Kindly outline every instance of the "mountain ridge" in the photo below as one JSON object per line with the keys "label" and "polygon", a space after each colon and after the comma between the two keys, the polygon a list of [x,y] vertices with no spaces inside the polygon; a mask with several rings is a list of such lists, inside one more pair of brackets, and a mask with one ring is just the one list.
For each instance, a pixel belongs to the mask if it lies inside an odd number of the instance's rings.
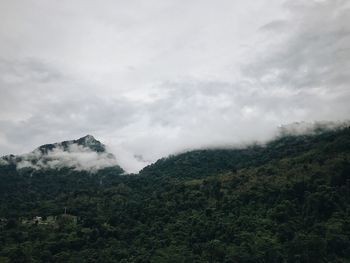
{"label": "mountain ridge", "polygon": [[182,155],[166,158],[138,174],[124,176],[113,169],[98,170],[95,174],[70,169],[26,171],[0,170],[0,262],[136,262],[140,263],[177,262],[249,263],[258,262],[290,263],[295,262],[348,262],[350,255],[350,127],[306,136],[286,136],[266,144],[265,149],[258,146],[233,151],[211,150],[190,152]]}
{"label": "mountain ridge", "polygon": [[117,163],[116,158],[113,153],[107,152],[106,146],[96,139],[91,135],[87,135],[78,139],[70,140],[42,145],[27,154],[17,155],[6,155],[0,158],[0,164],[14,166],[18,169],[26,168],[41,169],[54,169],[68,167],[80,170],[89,170],[94,171],[96,170],[114,166],[120,167]]}
{"label": "mountain ridge", "polygon": [[[142,175],[154,175],[183,178],[188,178],[187,171],[191,170],[191,177],[199,177],[208,176],[219,172],[232,171],[239,169],[258,166],[275,159],[279,159],[294,156],[303,153],[317,144],[331,140],[335,140],[340,136],[348,136],[350,130],[350,126],[343,126],[336,129],[327,129],[323,130],[319,129],[314,133],[310,133],[302,135],[284,134],[266,143],[265,145],[253,144],[249,146],[240,148],[218,148],[194,150],[162,158],[151,164],[143,168],[139,173]],[[338,147],[350,147],[350,142],[348,140]]]}
{"label": "mountain ridge", "polygon": [[[320,135],[343,130],[350,127],[350,121],[345,122],[317,122],[313,123],[301,122],[297,122],[280,126],[278,135],[273,139],[264,144],[254,143],[239,147],[214,147],[199,149],[188,150],[180,153],[170,155],[159,159],[141,169],[138,173],[143,174],[148,174],[152,173],[152,169],[160,165],[166,166],[171,160],[180,159],[184,156],[189,155],[203,155],[217,153],[218,156],[212,158],[232,159],[224,165],[221,161],[221,169],[229,170],[240,168],[232,161],[242,157],[250,159],[256,159],[257,155],[262,155],[266,154],[265,150],[270,148],[265,147],[271,145],[277,148],[279,143],[288,143],[288,138],[292,137],[299,138],[314,138],[314,135]],[[97,153],[94,158],[100,162],[107,161],[106,163],[95,168],[90,165],[86,169],[94,171],[115,165],[121,168],[119,164],[116,162],[116,158],[113,153],[107,152],[106,146],[92,135],[88,134],[78,139],[68,140],[60,142],[45,144],[38,147],[28,154],[16,155],[11,154],[0,157],[0,165],[13,165],[20,169],[24,167],[31,167],[36,169],[45,168],[48,160],[52,159],[56,160],[54,167],[58,167],[63,168],[65,163],[67,163],[69,155],[64,156],[63,161],[59,154],[59,150],[63,153],[73,153],[74,159],[79,159],[79,153]],[[206,172],[205,169],[199,169],[198,173],[216,172],[210,169],[210,163]],[[85,167],[79,164],[80,160],[75,160],[80,166],[79,170]],[[188,163],[187,167],[196,167],[192,163]],[[75,166],[69,163],[68,167]],[[62,165],[57,161],[62,160]],[[94,161],[92,155],[90,161]],[[298,140],[291,140],[295,143]],[[252,164],[248,162],[244,165]],[[207,158],[206,156],[203,161]]]}

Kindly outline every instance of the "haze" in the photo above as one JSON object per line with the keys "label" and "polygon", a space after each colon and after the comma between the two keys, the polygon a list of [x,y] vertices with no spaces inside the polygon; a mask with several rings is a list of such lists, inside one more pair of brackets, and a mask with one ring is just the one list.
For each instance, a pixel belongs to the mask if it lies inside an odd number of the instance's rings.
{"label": "haze", "polygon": [[42,144],[78,138],[90,133],[109,146],[123,168],[132,173],[159,158],[182,150],[212,146],[225,146],[265,140],[275,136],[278,125],[296,122],[344,121],[349,119],[350,111],[349,71],[350,67],[350,2],[345,0],[314,1],[304,0],[282,1],[273,0],[249,1],[163,0],[131,1],[1,0],[0,8],[0,155],[27,153]]}

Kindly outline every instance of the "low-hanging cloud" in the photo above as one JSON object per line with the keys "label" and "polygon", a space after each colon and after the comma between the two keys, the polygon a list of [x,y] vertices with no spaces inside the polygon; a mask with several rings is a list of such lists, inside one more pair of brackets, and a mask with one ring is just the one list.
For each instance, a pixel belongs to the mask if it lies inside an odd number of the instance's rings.
{"label": "low-hanging cloud", "polygon": [[278,135],[279,137],[284,136],[292,136],[309,135],[313,135],[317,134],[321,132],[339,130],[349,127],[350,127],[350,121],[337,122],[327,121],[324,121],[320,122],[315,122],[311,123],[307,122],[297,122],[284,125],[281,125],[278,130]]}
{"label": "low-hanging cloud", "polygon": [[98,152],[94,151],[87,147],[75,143],[71,143],[66,149],[61,146],[57,146],[51,150],[44,153],[38,149],[30,153],[19,156],[19,161],[16,162],[16,168],[19,169],[25,168],[42,169],[54,169],[71,168],[78,171],[87,171],[94,172],[101,169],[118,165],[117,164],[117,161],[113,154],[106,152]]}
{"label": "low-hanging cloud", "polygon": [[5,0],[0,3],[3,26],[0,31],[0,154],[23,153],[43,144],[92,134],[110,147],[124,170],[135,172],[156,159],[185,149],[246,144],[253,141],[266,141],[279,134],[279,125],[298,122],[312,123],[322,121],[341,122],[350,118],[349,70],[350,66],[349,0],[294,0],[230,1],[191,0],[185,3],[173,0],[131,1],[107,1],[102,4],[91,1],[57,1],[53,3],[31,1]]}

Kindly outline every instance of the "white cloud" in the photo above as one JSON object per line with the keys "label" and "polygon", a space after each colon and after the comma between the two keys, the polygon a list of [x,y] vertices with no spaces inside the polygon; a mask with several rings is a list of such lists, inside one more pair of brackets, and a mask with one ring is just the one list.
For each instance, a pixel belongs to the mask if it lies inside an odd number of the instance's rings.
{"label": "white cloud", "polygon": [[[0,154],[28,152],[35,147],[49,142],[81,137],[86,134],[92,134],[111,147],[123,167],[129,171],[136,171],[146,164],[163,156],[186,149],[217,145],[235,145],[255,140],[266,140],[277,134],[279,125],[292,122],[337,121],[349,119],[350,106],[349,72],[350,63],[349,2],[344,0],[312,1],[279,0],[243,1],[222,0],[218,1],[202,0],[178,1],[172,0],[132,1],[70,1],[66,0],[49,2],[42,0],[5,0],[0,3],[1,26],[0,32]],[[142,161],[134,155],[141,155],[146,162]]]}
{"label": "white cloud", "polygon": [[68,146],[68,149],[64,149],[62,146],[57,146],[51,150],[50,149],[47,153],[43,153],[38,149],[28,154],[20,155],[21,160],[16,163],[17,169],[21,169],[27,167],[35,169],[59,169],[67,167],[79,171],[84,170],[93,172],[107,167],[111,167],[117,165],[117,161],[113,155],[107,152],[96,152],[84,146],[73,143]]}
{"label": "white cloud", "polygon": [[320,132],[341,129],[345,128],[350,126],[350,121],[339,122],[323,121],[321,122],[315,122],[311,123],[305,122],[297,122],[285,125],[281,125],[279,128],[279,136],[283,136],[290,135],[294,136],[303,135],[311,135],[316,134]]}

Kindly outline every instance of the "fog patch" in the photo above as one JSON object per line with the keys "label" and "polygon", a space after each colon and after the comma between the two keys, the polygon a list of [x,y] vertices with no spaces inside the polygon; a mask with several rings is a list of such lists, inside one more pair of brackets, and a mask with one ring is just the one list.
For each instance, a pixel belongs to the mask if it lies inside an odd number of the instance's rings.
{"label": "fog patch", "polygon": [[62,146],[57,146],[51,150],[47,151],[47,153],[43,153],[38,149],[28,154],[21,155],[18,162],[16,163],[17,169],[27,168],[40,169],[54,169],[71,168],[77,171],[87,171],[94,172],[101,169],[118,165],[117,164],[117,161],[114,155],[110,153],[106,152],[96,152],[87,147],[74,143],[69,145],[65,150]]}
{"label": "fog patch", "polygon": [[279,126],[279,137],[288,136],[314,135],[327,131],[330,131],[340,129],[342,129],[350,126],[350,121],[341,121],[337,122],[331,121],[319,121],[315,122],[296,122],[289,124]]}
{"label": "fog patch", "polygon": [[8,161],[1,158],[0,159],[0,165],[8,165],[9,164]]}

